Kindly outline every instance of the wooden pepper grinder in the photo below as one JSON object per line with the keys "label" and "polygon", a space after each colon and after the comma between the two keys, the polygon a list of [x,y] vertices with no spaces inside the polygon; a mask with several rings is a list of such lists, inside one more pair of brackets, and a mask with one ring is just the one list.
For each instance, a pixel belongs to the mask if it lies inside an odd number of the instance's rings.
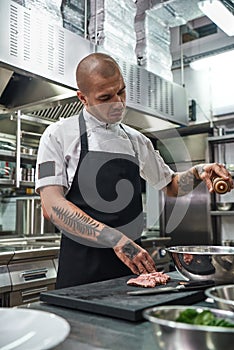
{"label": "wooden pepper grinder", "polygon": [[221,194],[226,194],[224,193],[228,192],[229,188],[229,183],[222,178],[218,177],[214,177],[212,180],[213,184],[213,188],[216,193]]}

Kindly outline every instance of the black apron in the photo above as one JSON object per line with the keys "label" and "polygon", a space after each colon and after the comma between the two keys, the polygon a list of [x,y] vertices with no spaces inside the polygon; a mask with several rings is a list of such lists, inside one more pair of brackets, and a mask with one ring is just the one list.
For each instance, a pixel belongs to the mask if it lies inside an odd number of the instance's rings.
{"label": "black apron", "polygon": [[[85,121],[83,116],[83,112],[80,112],[79,121],[81,140],[81,150],[80,157],[73,181],[70,189],[66,197],[67,199],[93,218],[109,226],[117,229],[138,243],[143,227],[142,199],[141,194],[141,182],[137,155],[130,137],[128,136],[132,144],[136,156],[117,153],[113,153],[98,151],[89,151],[88,144]],[[80,239],[79,241],[71,239],[72,235],[62,233],[56,288],[61,288],[115,278],[132,274],[131,270],[118,258],[112,248],[100,248]]]}

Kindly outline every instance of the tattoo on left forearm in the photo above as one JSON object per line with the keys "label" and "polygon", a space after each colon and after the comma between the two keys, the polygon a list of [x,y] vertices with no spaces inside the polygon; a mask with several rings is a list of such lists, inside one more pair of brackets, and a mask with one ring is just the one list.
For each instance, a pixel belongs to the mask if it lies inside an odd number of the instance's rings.
{"label": "tattoo on left forearm", "polygon": [[193,190],[200,182],[194,175],[192,171],[189,170],[189,171],[184,172],[179,174],[178,179],[178,196],[182,196],[187,194]]}
{"label": "tattoo on left forearm", "polygon": [[136,248],[138,247],[133,246],[129,240],[122,248],[122,252],[130,259],[132,259],[139,253],[139,249]]}
{"label": "tattoo on left forearm", "polygon": [[200,177],[204,171],[205,171],[204,166],[203,164],[199,164],[194,167],[197,173],[199,178],[200,178]]}

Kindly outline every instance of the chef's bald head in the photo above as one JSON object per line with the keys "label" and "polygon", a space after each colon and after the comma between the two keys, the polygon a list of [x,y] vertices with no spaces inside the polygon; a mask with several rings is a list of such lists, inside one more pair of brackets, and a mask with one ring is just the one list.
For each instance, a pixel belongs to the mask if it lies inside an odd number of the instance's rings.
{"label": "chef's bald head", "polygon": [[97,74],[105,78],[111,77],[121,70],[120,69],[116,61],[110,56],[106,54],[102,53],[92,53],[80,61],[77,67],[76,72],[76,78],[78,89],[84,93],[87,93],[89,88],[90,84],[92,84],[92,79],[95,74]]}

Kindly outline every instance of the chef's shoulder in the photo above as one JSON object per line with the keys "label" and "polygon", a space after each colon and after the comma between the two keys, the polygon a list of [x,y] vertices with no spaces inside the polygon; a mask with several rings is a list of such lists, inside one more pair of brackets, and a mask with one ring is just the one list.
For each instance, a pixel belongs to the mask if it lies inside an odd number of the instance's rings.
{"label": "chef's shoulder", "polygon": [[150,139],[141,132],[125,124],[123,124],[124,130],[129,134],[127,135],[131,136],[131,139],[136,142],[140,145],[152,145],[152,143]]}
{"label": "chef's shoulder", "polygon": [[54,138],[62,141],[64,139],[68,139],[75,136],[79,135],[79,125],[78,121],[79,115],[75,115],[68,118],[62,118],[59,120],[49,125],[44,132],[42,136],[42,140],[44,138],[46,139],[54,137]]}

